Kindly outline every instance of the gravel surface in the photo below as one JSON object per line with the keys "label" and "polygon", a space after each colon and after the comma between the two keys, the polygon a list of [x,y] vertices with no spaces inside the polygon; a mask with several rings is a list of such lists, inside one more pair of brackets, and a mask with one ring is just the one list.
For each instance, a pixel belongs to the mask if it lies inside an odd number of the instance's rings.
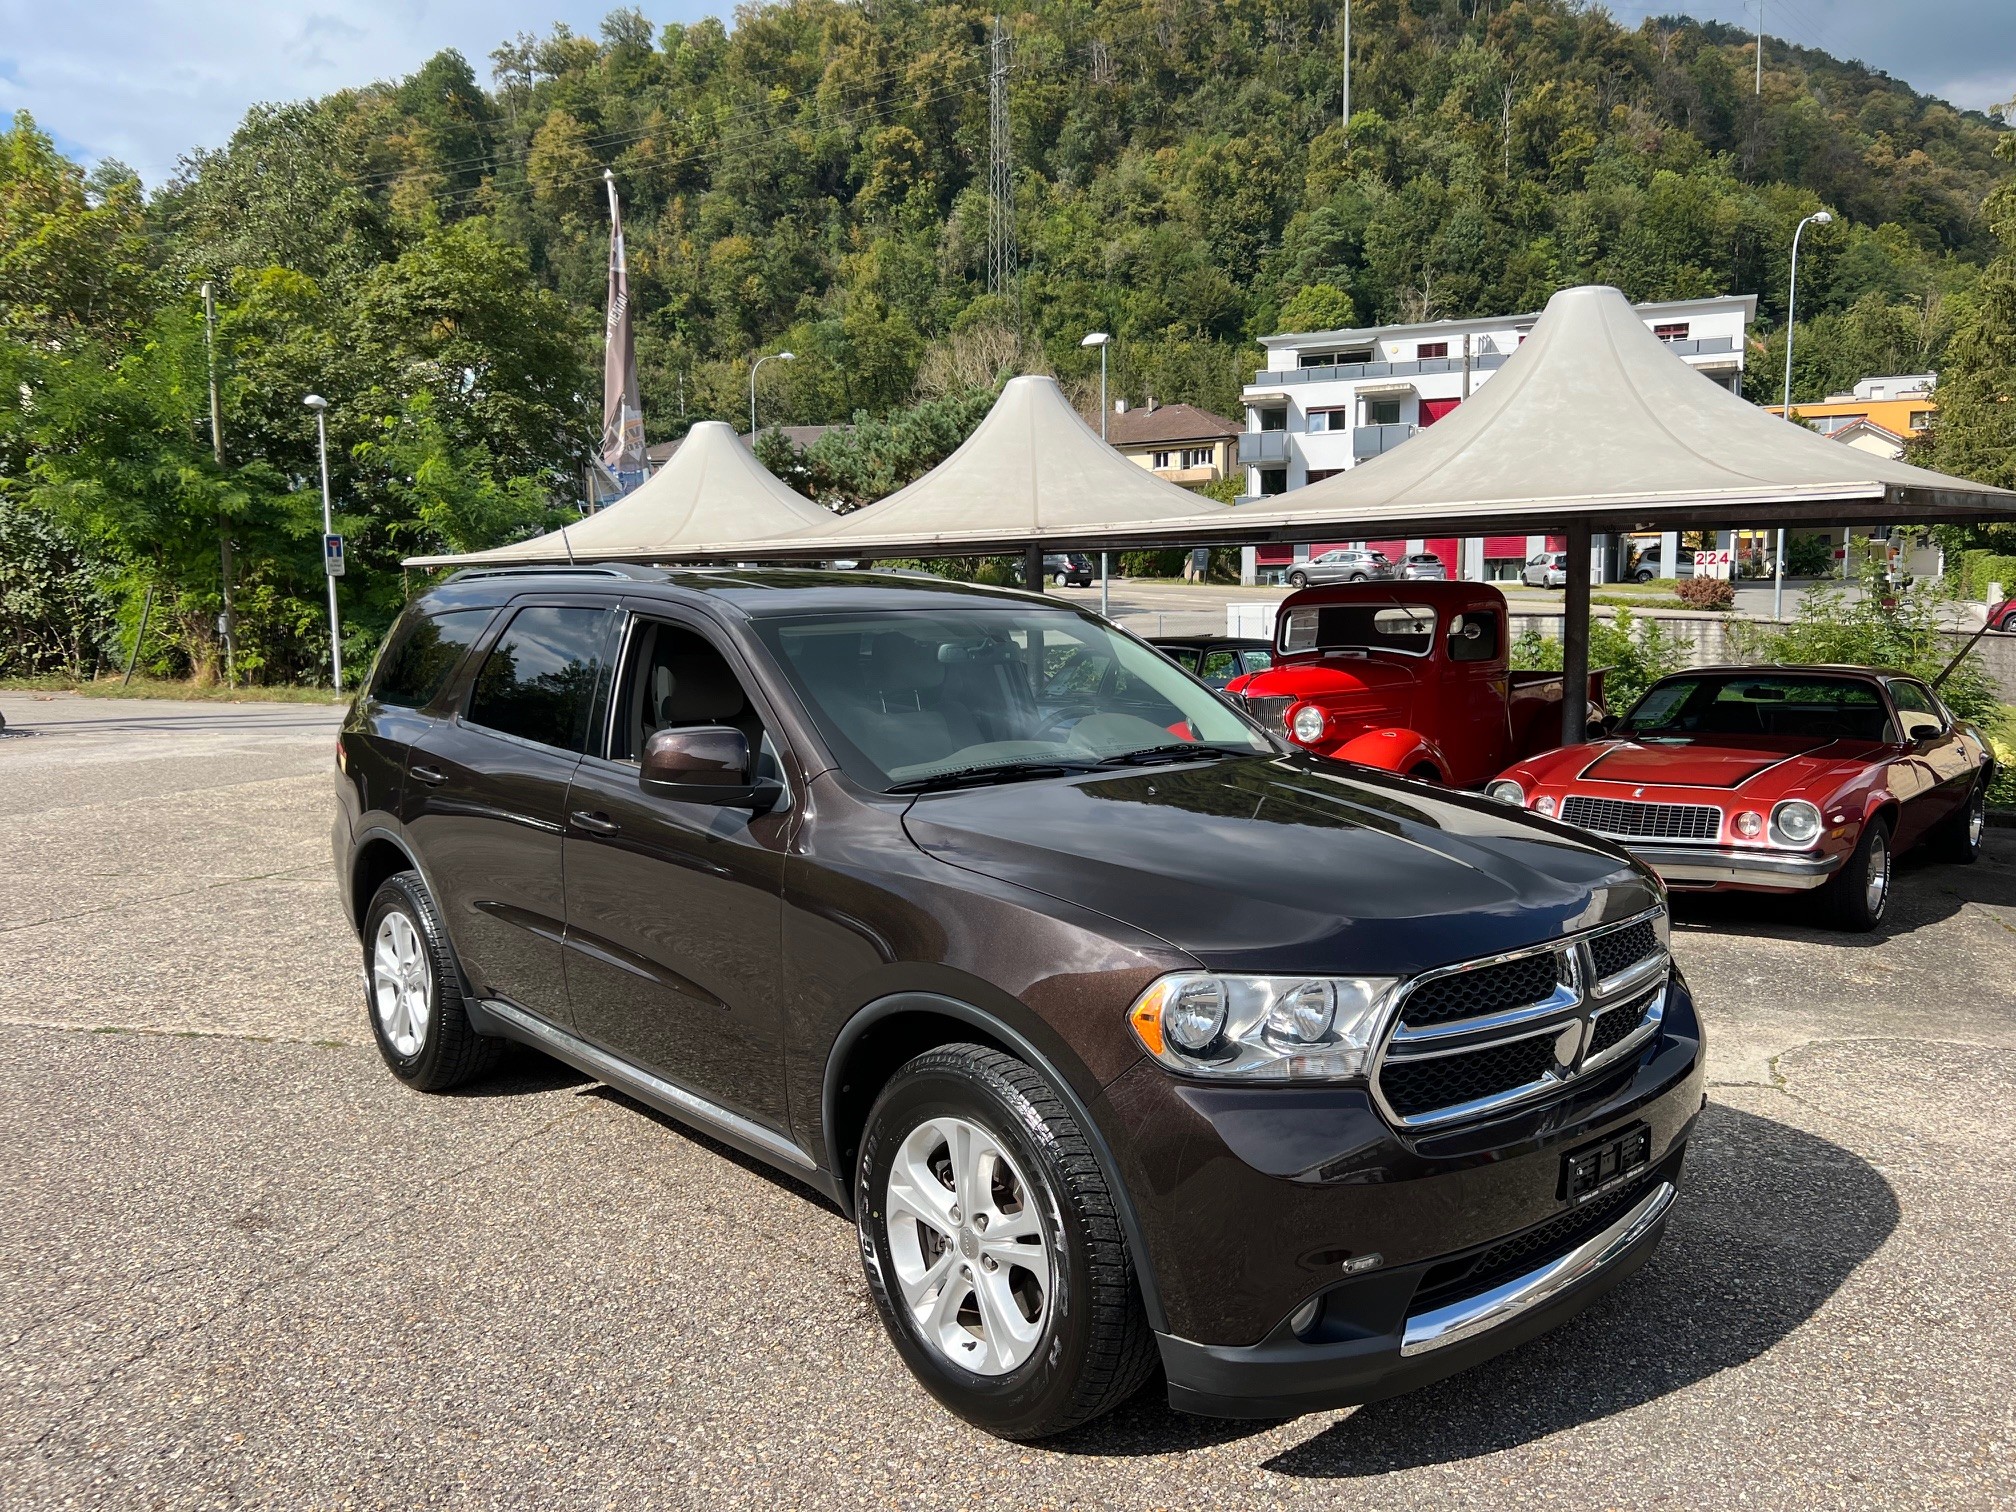
{"label": "gravel surface", "polygon": [[1684,908],[1674,946],[1706,1006],[1714,1087],[1667,1243],[1639,1275],[1565,1329],[1446,1383],[1388,1402],[1279,1423],[1231,1424],[1174,1415],[1150,1392],[1108,1421],[1046,1446],[1002,1445],[948,1418],[907,1379],[870,1310],[849,1225],[803,1189],[535,1055],[514,1051],[497,1079],[468,1095],[429,1098],[403,1090],[382,1069],[364,1031],[355,952],[326,875],[332,710],[126,704],[4,694],[0,715],[32,736],[0,742],[0,1053],[13,1072],[0,1087],[0,1506],[273,1506],[1114,1507],[2016,1507],[2016,1322],[2006,1257],[2016,1245],[2016,1182],[2001,1148],[2016,1120],[2016,835],[1999,831],[1983,865],[1906,870],[1893,929],[1867,942],[1815,933],[1785,909],[1703,901]]}

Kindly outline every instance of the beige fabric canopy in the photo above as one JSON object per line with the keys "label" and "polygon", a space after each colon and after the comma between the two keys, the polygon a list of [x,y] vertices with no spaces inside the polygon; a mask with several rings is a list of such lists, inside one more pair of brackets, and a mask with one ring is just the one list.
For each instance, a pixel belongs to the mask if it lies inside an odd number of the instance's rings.
{"label": "beige fabric canopy", "polygon": [[736,547],[783,536],[803,536],[829,525],[831,513],[786,486],[757,461],[731,426],[718,420],[697,423],[669,462],[628,495],[606,509],[549,534],[487,551],[410,558],[405,564],[413,567],[508,565],[577,561],[650,560],[694,554],[687,549],[695,542],[729,542],[716,555],[732,556]]}
{"label": "beige fabric canopy", "polygon": [[1992,517],[2016,510],[2016,494],[1845,447],[1763,410],[1692,369],[1654,336],[1618,289],[1591,285],[1555,293],[1527,340],[1489,381],[1444,418],[1386,454],[1316,484],[1238,508],[1233,519],[1244,539],[1294,538],[1316,525],[1326,535],[1457,533],[1558,528],[1579,520],[1605,530],[1641,526],[1774,525],[1802,519],[1833,524]]}

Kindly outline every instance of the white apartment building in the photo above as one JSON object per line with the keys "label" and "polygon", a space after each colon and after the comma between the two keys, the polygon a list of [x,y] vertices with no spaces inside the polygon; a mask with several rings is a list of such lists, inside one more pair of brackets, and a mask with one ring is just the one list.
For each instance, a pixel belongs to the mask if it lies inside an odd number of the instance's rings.
{"label": "white apartment building", "polygon": [[[1445,416],[1502,367],[1540,317],[1528,314],[1263,337],[1269,363],[1244,390],[1245,428],[1239,439],[1239,461],[1247,472],[1247,501],[1280,494],[1333,475],[1398,446]],[[1645,322],[1679,357],[1713,379],[1740,394],[1747,330],[1757,307],[1754,295],[1637,305]],[[1426,550],[1443,556],[1451,573],[1473,579],[1510,578],[1530,556],[1563,544],[1545,536],[1368,543],[1393,554]],[[1258,548],[1247,566],[1269,577],[1339,542]],[[1623,572],[1631,543],[1599,540],[1596,544],[1604,577]],[[1669,572],[1678,552],[1677,536],[1669,532],[1661,551]]]}

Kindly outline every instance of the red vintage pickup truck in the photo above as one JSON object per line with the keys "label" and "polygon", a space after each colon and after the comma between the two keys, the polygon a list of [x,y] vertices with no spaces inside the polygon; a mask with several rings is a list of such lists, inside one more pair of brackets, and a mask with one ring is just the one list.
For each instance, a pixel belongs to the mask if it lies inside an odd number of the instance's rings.
{"label": "red vintage pickup truck", "polygon": [[[1228,688],[1264,726],[1319,754],[1462,787],[1480,787],[1508,764],[1559,745],[1562,678],[1548,671],[1510,671],[1508,609],[1501,591],[1485,583],[1420,581],[1336,585],[1305,589],[1284,599],[1276,619],[1273,668],[1235,680]],[[1591,671],[1591,721],[1602,718],[1602,673]]]}

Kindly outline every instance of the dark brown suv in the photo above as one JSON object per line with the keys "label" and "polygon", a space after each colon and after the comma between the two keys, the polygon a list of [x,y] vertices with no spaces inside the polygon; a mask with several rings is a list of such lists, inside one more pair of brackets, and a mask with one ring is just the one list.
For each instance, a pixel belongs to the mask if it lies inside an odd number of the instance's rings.
{"label": "dark brown suv", "polygon": [[386,1062],[410,1086],[442,1090],[483,1073],[505,1039],[523,1041],[814,1185],[856,1218],[867,1280],[899,1353],[947,1407],[1005,1437],[1052,1434],[1115,1406],[1160,1371],[1176,1407],[1220,1415],[1279,1415],[1386,1395],[1448,1374],[1557,1324],[1642,1264],[1663,1228],[1701,1092],[1701,1029],[1668,954],[1663,892],[1623,851],[1502,805],[1287,750],[1145,643],[1055,601],[910,576],[605,568],[463,574],[416,602],[394,630],[340,737],[336,871],[364,945],[369,1019]]}

